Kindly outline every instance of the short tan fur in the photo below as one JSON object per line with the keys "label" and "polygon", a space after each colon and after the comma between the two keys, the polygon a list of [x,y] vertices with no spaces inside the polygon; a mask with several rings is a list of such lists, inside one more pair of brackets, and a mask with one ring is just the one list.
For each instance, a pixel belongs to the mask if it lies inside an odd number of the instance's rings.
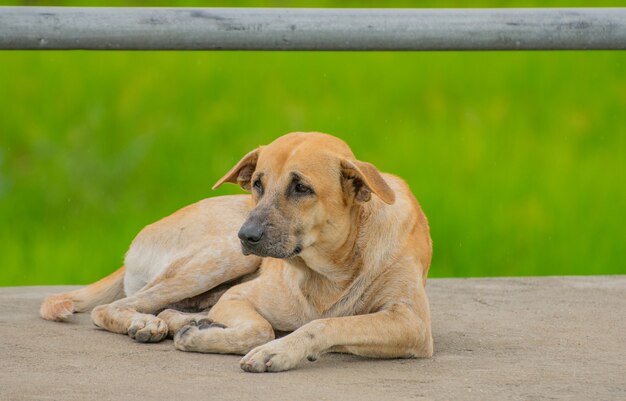
{"label": "short tan fur", "polygon": [[[168,335],[173,336],[175,348],[185,351],[242,354],[241,369],[251,372],[281,371],[293,368],[306,359],[313,360],[327,352],[346,352],[374,358],[430,357],[433,352],[429,306],[425,286],[432,255],[432,246],[427,219],[405,182],[396,176],[380,173],[372,164],[357,160],[348,146],[338,138],[320,133],[290,133],[248,153],[217,184],[236,183],[252,194],[209,198],[185,208],[143,229],[132,243],[122,268],[111,275],[83,289],[46,298],[41,308],[42,318],[50,320],[65,320],[74,312],[92,310],[92,319],[97,326],[119,333],[127,334],[141,342],[158,342]],[[176,309],[203,309],[201,313],[185,313]],[[275,332],[292,332],[277,339]]]}

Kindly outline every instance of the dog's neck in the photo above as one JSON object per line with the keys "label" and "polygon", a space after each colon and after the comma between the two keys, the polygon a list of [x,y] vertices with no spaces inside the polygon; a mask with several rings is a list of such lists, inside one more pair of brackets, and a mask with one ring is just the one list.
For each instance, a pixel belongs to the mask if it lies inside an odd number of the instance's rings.
{"label": "dog's neck", "polygon": [[325,242],[318,242],[304,249],[299,256],[286,262],[296,264],[301,268],[305,268],[323,277],[336,283],[347,283],[352,279],[360,264],[360,255],[357,242],[362,219],[364,219],[364,208],[355,204],[349,211],[348,216],[344,221],[331,223],[327,229],[336,235],[319,235],[331,238]]}
{"label": "dog's neck", "polygon": [[345,224],[346,230],[345,234],[341,240],[332,243],[310,247],[297,257],[283,261],[290,267],[289,271],[297,272],[301,291],[306,297],[320,303],[313,306],[321,313],[325,312],[342,300],[358,278],[363,264],[362,253],[359,248],[359,229],[361,225],[361,220],[367,218],[368,210],[361,206],[355,205],[350,211],[349,223]]}

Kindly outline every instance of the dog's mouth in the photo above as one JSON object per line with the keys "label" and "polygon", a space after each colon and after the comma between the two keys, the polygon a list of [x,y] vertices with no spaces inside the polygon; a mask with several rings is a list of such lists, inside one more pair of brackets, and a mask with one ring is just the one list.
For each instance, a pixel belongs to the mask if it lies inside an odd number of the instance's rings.
{"label": "dog's mouth", "polygon": [[242,252],[244,255],[248,255],[253,254],[262,257],[270,257],[280,259],[286,259],[294,257],[301,253],[303,249],[302,245],[298,244],[291,251],[287,252],[280,249],[268,249],[264,247],[260,246],[250,246],[241,241]]}
{"label": "dog's mouth", "polygon": [[303,248],[302,247],[301,245],[297,245],[289,256],[285,257],[288,258],[290,258],[296,256],[301,253]]}

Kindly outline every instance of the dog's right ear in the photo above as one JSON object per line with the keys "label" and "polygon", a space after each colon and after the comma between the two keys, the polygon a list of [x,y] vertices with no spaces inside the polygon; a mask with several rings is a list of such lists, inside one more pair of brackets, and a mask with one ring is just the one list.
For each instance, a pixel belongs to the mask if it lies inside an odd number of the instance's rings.
{"label": "dog's right ear", "polygon": [[259,153],[261,148],[257,148],[247,154],[225,175],[219,180],[216,183],[211,189],[215,189],[222,185],[225,182],[238,184],[245,190],[249,191],[251,187],[251,178],[254,171],[255,171]]}

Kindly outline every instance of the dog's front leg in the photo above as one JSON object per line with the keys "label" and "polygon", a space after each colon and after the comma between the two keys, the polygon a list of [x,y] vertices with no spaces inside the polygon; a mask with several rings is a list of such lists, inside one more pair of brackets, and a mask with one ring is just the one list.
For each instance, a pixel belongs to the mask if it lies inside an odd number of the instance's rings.
{"label": "dog's front leg", "polygon": [[384,310],[371,314],[315,320],[303,326],[291,334],[258,347],[249,352],[240,362],[242,369],[249,372],[284,371],[292,368],[305,359],[314,360],[320,355],[328,351],[347,352],[367,357],[389,358],[428,357],[432,355],[432,341],[429,317],[427,313],[424,319],[420,319],[416,311],[404,304],[396,304]]}
{"label": "dog's front leg", "polygon": [[245,354],[258,345],[266,343],[274,339],[275,335],[270,323],[261,316],[250,302],[236,294],[239,289],[235,287],[231,293],[226,293],[223,297],[210,311],[207,319],[181,328],[174,337],[174,345],[178,350],[208,353],[214,353]]}

